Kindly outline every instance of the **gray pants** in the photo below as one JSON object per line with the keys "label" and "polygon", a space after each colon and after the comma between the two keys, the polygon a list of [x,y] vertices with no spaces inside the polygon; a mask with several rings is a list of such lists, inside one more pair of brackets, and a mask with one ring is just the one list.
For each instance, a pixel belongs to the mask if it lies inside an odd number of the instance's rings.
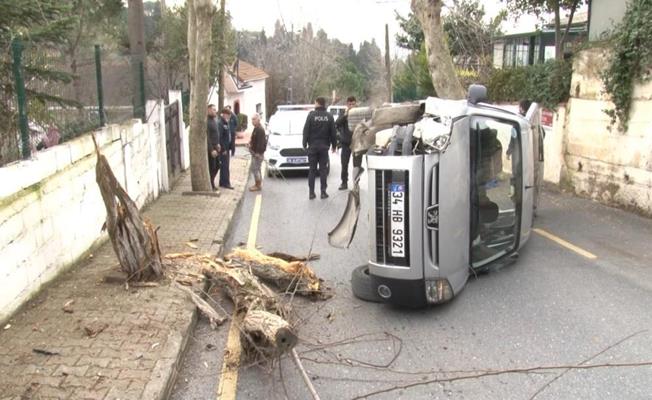
{"label": "gray pants", "polygon": [[261,169],[263,160],[262,157],[258,157],[252,154],[251,172],[253,175],[256,182],[262,181]]}

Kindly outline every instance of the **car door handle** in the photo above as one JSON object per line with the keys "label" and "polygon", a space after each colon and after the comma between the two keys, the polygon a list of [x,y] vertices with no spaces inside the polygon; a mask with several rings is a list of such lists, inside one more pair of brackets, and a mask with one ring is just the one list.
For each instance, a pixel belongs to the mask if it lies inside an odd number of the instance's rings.
{"label": "car door handle", "polygon": [[525,189],[530,189],[534,188],[533,184],[532,186],[527,186],[526,184]]}

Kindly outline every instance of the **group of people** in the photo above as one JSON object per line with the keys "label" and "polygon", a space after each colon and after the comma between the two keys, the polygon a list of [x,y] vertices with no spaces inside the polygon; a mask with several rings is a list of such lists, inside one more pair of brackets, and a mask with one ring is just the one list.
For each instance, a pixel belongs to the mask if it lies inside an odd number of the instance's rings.
{"label": "group of people", "polygon": [[[235,143],[238,120],[228,105],[218,113],[215,105],[209,104],[207,112],[207,143],[209,167],[210,183],[213,190],[217,190],[217,186],[227,189],[233,189],[230,180],[230,159],[235,153]],[[261,125],[259,114],[255,114],[251,117],[254,128],[249,146],[253,156],[252,171],[254,175],[255,183],[249,190],[253,191],[261,191],[262,179],[260,170],[266,145],[266,137],[265,132]],[[219,179],[218,186],[214,183],[219,171]]]}
{"label": "group of people", "polygon": [[[326,102],[324,97],[318,97],[315,102],[315,109],[308,114],[303,131],[303,147],[308,152],[309,166],[309,196],[311,200],[316,198],[315,189],[315,181],[318,170],[320,177],[321,198],[325,199],[329,197],[326,190],[329,160],[329,147],[335,154],[338,146],[336,130],[340,132],[339,146],[341,147],[341,183],[339,190],[348,190],[348,167],[351,156],[351,148],[352,134],[348,125],[348,113],[350,109],[356,106],[356,98],[350,95],[347,99],[347,110],[335,120],[326,109]],[[229,165],[231,156],[235,155],[235,139],[237,124],[237,118],[228,105],[221,111],[219,117],[215,105],[208,105],[207,131],[210,180],[213,190],[217,190],[215,180],[219,171],[219,187],[233,189],[230,180]],[[251,171],[255,182],[249,191],[260,191],[262,187],[262,180],[261,169],[267,142],[266,134],[258,114],[253,114],[252,123],[254,127],[248,147],[252,157]],[[354,168],[357,162],[354,156]]]}

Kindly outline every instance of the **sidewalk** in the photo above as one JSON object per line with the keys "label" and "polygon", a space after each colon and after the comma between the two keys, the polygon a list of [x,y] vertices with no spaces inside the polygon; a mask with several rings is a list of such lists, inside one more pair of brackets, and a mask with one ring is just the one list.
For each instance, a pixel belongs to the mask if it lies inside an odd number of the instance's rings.
{"label": "sidewalk", "polygon": [[[164,284],[160,287],[125,289],[124,284],[104,282],[106,275],[115,276],[119,266],[108,239],[93,255],[58,278],[15,314],[5,327],[0,327],[0,399],[165,399],[173,383],[176,369],[196,319],[196,309],[183,293]],[[162,253],[196,251],[202,253],[220,253],[234,213],[242,198],[248,176],[248,159],[237,155],[231,161],[231,180],[236,190],[221,190],[220,197],[200,196],[182,196],[182,192],[191,190],[189,172],[182,176],[171,193],[163,195],[146,209],[144,214],[155,225],[160,227],[158,232]],[[199,247],[195,251],[187,246],[188,241]],[[35,349],[56,354],[50,355],[38,353]],[[63,305],[70,303],[64,312]]]}

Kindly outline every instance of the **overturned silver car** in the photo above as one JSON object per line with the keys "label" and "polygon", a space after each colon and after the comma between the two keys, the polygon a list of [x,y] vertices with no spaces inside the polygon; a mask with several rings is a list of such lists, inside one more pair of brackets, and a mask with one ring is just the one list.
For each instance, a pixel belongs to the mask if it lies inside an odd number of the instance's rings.
{"label": "overturned silver car", "polygon": [[[370,239],[370,255],[368,263],[355,269],[352,276],[353,291],[356,296],[366,300],[381,300],[402,306],[417,307],[448,301],[463,289],[471,273],[513,260],[529,238],[536,206],[543,163],[542,131],[539,122],[539,107],[533,103],[525,117],[485,103],[486,89],[478,84],[470,87],[468,100],[457,101],[429,98],[423,102],[374,110],[371,118],[355,125],[352,151],[366,154],[368,168]],[[359,208],[359,192],[356,181],[341,221],[329,235],[329,241],[333,246],[347,247],[355,231]],[[359,177],[360,170],[353,173]]]}

